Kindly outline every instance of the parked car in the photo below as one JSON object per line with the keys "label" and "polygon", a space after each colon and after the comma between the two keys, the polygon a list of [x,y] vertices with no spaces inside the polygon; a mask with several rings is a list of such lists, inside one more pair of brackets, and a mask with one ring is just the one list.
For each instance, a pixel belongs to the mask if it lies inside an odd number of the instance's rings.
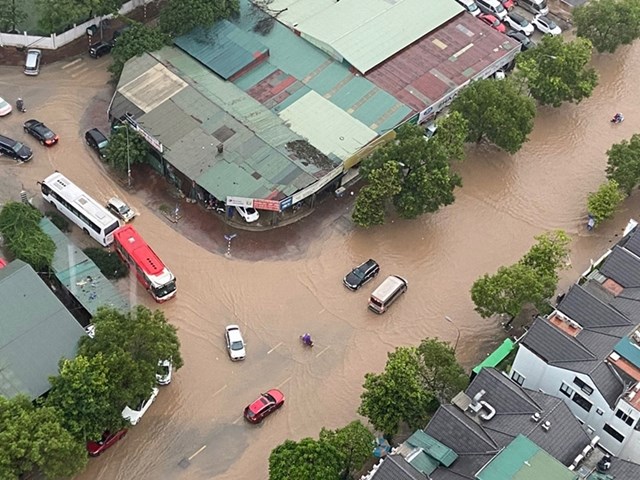
{"label": "parked car", "polygon": [[474,0],[457,0],[457,2],[463,6],[470,14],[477,17],[481,12],[478,6],[475,2]]}
{"label": "parked car", "polygon": [[132,27],[129,25],[127,25],[123,27],[114,31],[112,35],[111,43],[114,45],[119,37],[124,33]]}
{"label": "parked car", "polygon": [[2,98],[0,96],[0,117],[5,116],[12,112],[12,108],[11,104],[6,101]]}
{"label": "parked car", "polygon": [[136,212],[129,207],[125,202],[116,197],[113,197],[108,200],[106,207],[110,211],[117,217],[125,223],[127,223],[132,220],[136,216]]}
{"label": "parked car", "polygon": [[225,337],[228,353],[231,360],[236,361],[244,360],[246,355],[245,345],[239,326],[235,325],[229,325],[225,327]]}
{"label": "parked car", "polygon": [[101,439],[97,441],[87,441],[86,446],[89,455],[93,457],[99,456],[101,454],[126,435],[128,429],[123,429],[115,433],[111,433],[108,431],[104,432]]}
{"label": "parked car", "polygon": [[257,210],[251,207],[235,206],[236,210],[241,217],[248,223],[256,222],[259,218],[259,214]]}
{"label": "parked car", "polygon": [[254,424],[260,423],[264,418],[272,413],[283,405],[285,400],[284,394],[279,389],[272,389],[267,392],[262,394],[259,398],[246,407],[244,411],[244,416],[247,421]]}
{"label": "parked car", "polygon": [[555,36],[560,35],[562,32],[561,28],[553,21],[547,17],[542,15],[536,15],[532,22],[535,27],[544,34],[549,34]]}
{"label": "parked car", "polygon": [[534,27],[525,17],[514,12],[511,12],[505,17],[504,22],[508,25],[514,30],[523,33],[529,37],[534,31]]}
{"label": "parked car", "polygon": [[97,128],[93,128],[85,133],[85,140],[87,144],[98,153],[101,158],[106,158],[106,149],[108,145],[108,140],[104,134],[99,130]]}
{"label": "parked car", "polygon": [[25,61],[24,73],[31,76],[38,75],[39,73],[41,58],[42,54],[41,50],[37,49],[28,49]]}
{"label": "parked car", "polygon": [[46,126],[44,123],[34,119],[31,119],[24,123],[23,127],[25,132],[29,134],[38,140],[42,145],[51,146],[57,143],[59,139],[59,136]]}
{"label": "parked car", "polygon": [[521,48],[522,51],[526,51],[535,47],[537,45],[532,40],[523,33],[510,30],[506,35],[516,40],[521,43],[522,47]]}
{"label": "parked car", "polygon": [[89,49],[89,53],[90,57],[95,58],[99,58],[104,55],[110,53],[113,47],[113,43],[111,42],[100,41],[90,45]]}
{"label": "parked car", "polygon": [[96,328],[94,324],[88,324],[84,329],[88,337],[92,339],[95,338],[95,332]]}
{"label": "parked car", "polygon": [[501,23],[499,19],[494,16],[490,14],[482,14],[477,17],[488,25],[489,25],[496,30],[501,33],[506,33],[506,27]]}
{"label": "parked car", "polygon": [[380,270],[379,264],[374,259],[370,259],[354,268],[343,278],[343,282],[346,287],[354,291],[358,290],[358,289],[369,281],[377,276]]}
{"label": "parked car", "polygon": [[166,385],[170,384],[172,377],[172,362],[169,360],[159,360],[158,364],[156,376],[156,382],[160,385]]}
{"label": "parked car", "polygon": [[158,388],[154,387],[151,394],[149,398],[143,400],[133,409],[128,406],[125,407],[122,412],[122,417],[127,420],[133,425],[137,424],[155,400],[159,392]]}
{"label": "parked car", "polygon": [[18,161],[25,162],[31,159],[33,154],[30,148],[21,143],[6,136],[0,135],[0,155],[6,155]]}
{"label": "parked car", "polygon": [[507,11],[512,11],[515,6],[514,0],[500,0],[500,2]]}

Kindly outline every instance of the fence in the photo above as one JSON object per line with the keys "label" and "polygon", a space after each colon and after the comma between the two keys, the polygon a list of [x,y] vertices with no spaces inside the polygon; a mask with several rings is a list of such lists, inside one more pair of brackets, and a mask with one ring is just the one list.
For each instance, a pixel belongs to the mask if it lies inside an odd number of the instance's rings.
{"label": "fence", "polygon": [[[72,29],[66,31],[60,34],[52,34],[49,36],[41,36],[29,35],[26,31],[22,34],[12,34],[0,32],[0,47],[19,47],[38,48],[50,50],[54,50],[63,46],[81,37],[86,35],[87,28],[93,25],[99,26],[101,20],[113,17],[113,14],[101,17],[96,17],[79,25],[75,25]],[[151,3],[152,0],[130,0],[122,5],[119,14],[124,15],[141,6]]]}

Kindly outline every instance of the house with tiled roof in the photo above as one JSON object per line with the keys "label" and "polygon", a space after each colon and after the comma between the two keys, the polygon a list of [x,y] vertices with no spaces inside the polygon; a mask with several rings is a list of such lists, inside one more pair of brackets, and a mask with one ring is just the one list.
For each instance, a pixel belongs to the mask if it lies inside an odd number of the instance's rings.
{"label": "house with tiled roof", "polygon": [[590,434],[600,437],[599,444],[611,454],[635,461],[640,458],[640,368],[640,235],[636,221],[631,221],[622,240],[600,258],[561,299],[553,312],[544,318],[537,318],[520,343],[509,375],[515,382],[528,389],[543,391],[564,401]]}

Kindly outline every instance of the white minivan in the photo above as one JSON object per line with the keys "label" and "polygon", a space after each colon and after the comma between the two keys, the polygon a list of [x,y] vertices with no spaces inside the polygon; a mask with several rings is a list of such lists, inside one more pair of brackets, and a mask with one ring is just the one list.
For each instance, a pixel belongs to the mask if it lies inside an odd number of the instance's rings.
{"label": "white minivan", "polygon": [[544,16],[549,13],[548,5],[546,0],[517,0],[517,5],[522,8],[534,14],[540,14]]}
{"label": "white minivan", "polygon": [[29,49],[26,56],[24,73],[27,75],[38,75],[40,66],[42,51],[38,49]]}
{"label": "white minivan", "polygon": [[402,277],[395,275],[390,275],[373,291],[370,297],[368,307],[369,309],[378,314],[384,313],[390,305],[404,293],[405,293],[408,287],[408,282]]}
{"label": "white minivan", "polygon": [[476,17],[481,13],[481,12],[478,6],[475,2],[474,0],[457,0],[457,2],[463,6],[469,13]]}
{"label": "white minivan", "polygon": [[496,0],[475,0],[475,1],[482,12],[493,15],[501,21],[506,17],[508,12],[501,3],[500,1]]}

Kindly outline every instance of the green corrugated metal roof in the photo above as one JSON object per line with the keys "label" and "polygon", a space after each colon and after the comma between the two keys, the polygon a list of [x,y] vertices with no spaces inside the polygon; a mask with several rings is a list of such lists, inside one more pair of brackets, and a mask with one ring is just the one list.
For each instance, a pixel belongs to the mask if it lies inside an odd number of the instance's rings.
{"label": "green corrugated metal roof", "polygon": [[426,433],[422,430],[418,430],[404,442],[409,444],[415,448],[421,448],[427,454],[438,462],[448,468],[459,456],[451,449]]}
{"label": "green corrugated metal roof", "polygon": [[205,65],[221,77],[226,80],[238,73],[262,56],[268,54],[268,48],[252,36],[244,32],[228,21],[224,20],[218,22],[210,29],[195,29],[189,33],[174,40],[174,44]]}
{"label": "green corrugated metal roof", "polygon": [[125,312],[131,309],[126,299],[100,271],[93,261],[86,256],[83,251],[69,240],[66,235],[57,228],[46,216],[41,220],[40,225],[43,231],[50,236],[56,245],[53,261],[51,267],[56,277],[92,316],[96,314],[99,307],[104,306],[112,307]]}
{"label": "green corrugated metal roof", "polygon": [[515,347],[515,343],[509,338],[506,338],[500,346],[489,355],[485,360],[472,369],[473,373],[478,374],[482,368],[489,367],[495,367],[503,360],[504,360]]}
{"label": "green corrugated metal roof", "polygon": [[614,347],[613,350],[626,360],[635,366],[640,368],[640,351],[636,345],[627,337],[623,337]]}
{"label": "green corrugated metal roof", "polygon": [[565,466],[523,435],[519,435],[475,475],[478,480],[539,480],[543,479],[564,480],[576,480],[578,477],[576,473],[571,471]]}
{"label": "green corrugated metal roof", "polygon": [[22,393],[33,400],[50,390],[49,377],[58,374],[58,362],[62,357],[69,358],[75,357],[78,340],[84,335],[84,330],[28,264],[16,259],[0,271],[0,303],[2,307],[0,317],[0,395],[10,398]]}

